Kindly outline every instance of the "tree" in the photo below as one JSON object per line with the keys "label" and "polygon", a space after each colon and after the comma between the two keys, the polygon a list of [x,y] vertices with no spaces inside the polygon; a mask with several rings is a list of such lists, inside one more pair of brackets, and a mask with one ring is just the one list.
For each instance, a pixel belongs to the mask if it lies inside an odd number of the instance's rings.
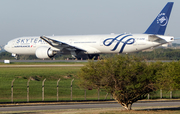
{"label": "tree", "polygon": [[106,60],[101,60],[97,62],[89,61],[87,65],[81,68],[79,75],[81,86],[85,88],[91,87],[94,88],[104,88],[107,92],[112,94],[114,99],[120,103],[125,109],[130,110],[133,103],[139,100],[147,98],[147,94],[155,90],[154,84],[156,79],[155,80],[155,75],[157,71],[155,67],[153,65],[155,64],[148,64],[145,62],[141,62],[143,61],[138,58],[125,56],[115,56],[115,57],[104,59]]}
{"label": "tree", "polygon": [[6,52],[1,52],[0,55],[0,59],[14,59],[11,54],[12,53]]}
{"label": "tree", "polygon": [[162,68],[162,69],[157,72],[157,77],[156,84],[158,88],[163,89],[170,91],[180,89],[180,61],[176,62],[172,61],[174,62],[169,62],[163,63]]}

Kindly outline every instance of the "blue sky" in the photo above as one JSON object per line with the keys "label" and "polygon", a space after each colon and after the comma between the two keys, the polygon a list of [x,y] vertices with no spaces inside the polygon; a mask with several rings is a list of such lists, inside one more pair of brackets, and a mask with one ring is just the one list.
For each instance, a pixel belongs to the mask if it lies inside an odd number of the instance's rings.
{"label": "blue sky", "polygon": [[176,37],[180,37],[179,29],[180,25],[179,21],[180,19],[180,0],[125,0],[0,0],[0,45],[4,45],[11,39],[23,36],[28,36],[55,35],[74,35],[97,34],[106,34],[115,33],[119,34],[124,32],[131,33],[143,33],[148,28],[151,23],[166,4],[168,2],[174,2],[174,4],[169,23],[166,30],[166,35],[170,35]]}

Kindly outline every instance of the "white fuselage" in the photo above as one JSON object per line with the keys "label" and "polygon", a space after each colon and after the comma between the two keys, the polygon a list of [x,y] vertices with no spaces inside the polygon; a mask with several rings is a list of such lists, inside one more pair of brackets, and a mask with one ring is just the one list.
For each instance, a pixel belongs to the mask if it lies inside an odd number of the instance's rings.
{"label": "white fuselage", "polygon": [[[174,40],[172,36],[161,36],[165,39],[157,40],[156,39],[158,38],[150,38],[150,34],[110,34],[108,35],[86,35],[66,36],[47,36],[50,38],[60,43],[62,42],[66,44],[79,49],[84,50],[86,54],[92,54],[111,53],[127,53],[134,52],[146,49],[167,43]],[[5,50],[11,53],[18,54],[26,54],[30,55],[35,54],[37,48],[45,46],[51,48],[52,50],[61,51],[62,48],[67,48],[65,47],[57,47],[59,48],[50,45],[44,41],[44,40],[39,37],[20,37],[9,41],[7,45],[5,45]]]}

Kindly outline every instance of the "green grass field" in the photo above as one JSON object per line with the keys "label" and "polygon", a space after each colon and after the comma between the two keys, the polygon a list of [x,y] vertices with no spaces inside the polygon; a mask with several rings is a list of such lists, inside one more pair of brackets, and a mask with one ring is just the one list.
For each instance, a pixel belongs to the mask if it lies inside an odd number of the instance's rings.
{"label": "green grass field", "polygon": [[[42,82],[46,77],[46,80],[44,84],[44,101],[56,101],[57,97],[57,81],[59,78],[61,79],[59,83],[59,100],[71,100],[71,80],[74,79],[73,84],[73,97],[72,95],[73,100],[85,100],[85,90],[79,87],[78,85],[78,81],[77,74],[79,71],[81,67],[74,66],[76,67],[23,67],[25,68],[19,67],[1,67],[0,70],[0,102],[11,102],[11,84],[13,79],[15,79],[14,83],[13,84],[13,101],[16,102],[26,102],[27,100],[27,85],[28,79],[30,79],[29,86],[29,101],[42,101]],[[89,100],[91,99],[96,100],[98,99],[98,95],[97,90],[87,90],[86,93],[86,99]],[[104,99],[106,94],[107,93],[101,90],[100,93],[100,99]]]}
{"label": "green grass field", "polygon": [[[28,79],[30,79],[29,86],[29,101],[42,101],[42,82],[46,77],[46,79],[44,87],[44,101],[56,101],[57,97],[57,79],[61,79],[59,83],[59,95],[58,99],[61,100],[71,100],[71,80],[74,79],[73,84],[73,89],[72,93],[73,93],[72,99],[75,100],[85,100],[85,90],[79,87],[78,84],[78,79],[77,75],[80,70],[81,67],[77,66],[69,67],[59,67],[55,66],[57,67],[1,67],[0,70],[0,102],[11,102],[11,83],[14,78],[15,80],[13,84],[13,101],[16,102],[26,102],[27,100],[27,85]],[[94,90],[86,90],[86,99],[89,100],[98,100],[98,93],[96,89],[92,89]],[[160,92],[158,91],[150,95],[150,99],[154,99],[155,98],[159,99],[160,97]],[[104,100],[107,93],[105,91],[101,90],[100,89],[100,93],[99,97],[100,100]],[[180,94],[180,92],[178,91],[173,91],[173,97],[175,98],[179,98]],[[163,91],[163,98],[169,98],[170,95],[168,91]],[[110,94],[107,98],[107,99],[111,99],[111,98]],[[19,65],[20,64],[14,63],[15,65]],[[23,64],[29,64],[27,63],[20,63]],[[51,63],[54,64],[59,64],[57,63]],[[0,64],[0,65],[4,65],[5,64]],[[74,63],[72,64],[76,64],[78,63]],[[58,63],[61,64],[63,63]],[[87,63],[82,63],[85,64]]]}

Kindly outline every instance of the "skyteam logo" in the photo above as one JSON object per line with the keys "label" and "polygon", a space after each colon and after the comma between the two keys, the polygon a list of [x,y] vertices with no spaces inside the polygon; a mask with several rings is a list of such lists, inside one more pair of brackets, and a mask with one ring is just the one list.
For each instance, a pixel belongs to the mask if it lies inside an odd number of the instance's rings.
{"label": "skyteam logo", "polygon": [[110,51],[115,51],[119,45],[120,43],[124,43],[123,44],[119,52],[120,53],[122,53],[126,45],[130,45],[134,43],[135,41],[135,39],[133,38],[128,38],[133,35],[127,34],[121,34],[119,35],[114,38],[108,38],[103,41],[103,43],[105,46],[109,46],[113,44],[115,44],[114,48]]}
{"label": "skyteam logo", "polygon": [[166,26],[168,22],[168,19],[165,13],[160,13],[157,17],[157,24],[159,24],[161,26]]}

